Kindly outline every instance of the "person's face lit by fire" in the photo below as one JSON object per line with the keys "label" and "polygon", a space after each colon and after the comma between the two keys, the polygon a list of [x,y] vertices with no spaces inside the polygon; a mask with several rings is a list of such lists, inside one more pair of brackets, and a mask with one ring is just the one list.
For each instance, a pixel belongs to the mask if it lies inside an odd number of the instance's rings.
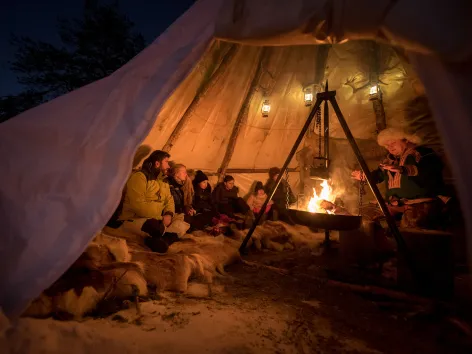
{"label": "person's face lit by fire", "polygon": [[176,172],[175,174],[175,178],[181,181],[185,181],[187,178],[187,171],[185,167],[180,167]]}
{"label": "person's face lit by fire", "polygon": [[280,174],[276,174],[275,175],[274,174],[272,178],[275,182],[276,181],[279,175]]}
{"label": "person's face lit by fire", "polygon": [[208,186],[208,180],[203,180],[205,181],[199,182],[199,187],[203,190],[205,190]]}
{"label": "person's face lit by fire", "polygon": [[389,152],[391,154],[395,156],[400,156],[405,150],[407,146],[407,141],[403,139],[404,140],[400,140],[396,139],[398,140],[391,140],[386,142],[385,146]]}
{"label": "person's face lit by fire", "polygon": [[234,184],[234,180],[229,180],[231,181],[224,182],[225,187],[228,191],[232,189],[233,189],[235,182]]}
{"label": "person's face lit by fire", "polygon": [[160,162],[158,161],[155,162],[155,167],[160,170],[163,174],[166,174],[170,167],[169,162],[169,158],[166,157],[161,161]]}

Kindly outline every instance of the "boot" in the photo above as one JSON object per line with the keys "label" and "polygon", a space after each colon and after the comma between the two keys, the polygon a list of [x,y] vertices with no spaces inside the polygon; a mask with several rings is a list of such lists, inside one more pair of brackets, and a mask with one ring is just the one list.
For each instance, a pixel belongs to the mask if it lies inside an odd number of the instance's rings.
{"label": "boot", "polygon": [[169,245],[160,237],[146,237],[144,241],[145,245],[151,249],[152,251],[157,253],[164,254],[168,251]]}
{"label": "boot", "polygon": [[176,242],[180,241],[180,239],[176,233],[174,233],[166,232],[162,237],[163,241],[169,246]]}

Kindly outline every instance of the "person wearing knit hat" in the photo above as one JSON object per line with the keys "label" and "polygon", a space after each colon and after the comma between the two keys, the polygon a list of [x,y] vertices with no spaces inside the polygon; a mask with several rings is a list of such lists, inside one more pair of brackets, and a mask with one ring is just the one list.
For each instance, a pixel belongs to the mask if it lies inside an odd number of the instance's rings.
{"label": "person wearing knit hat", "polygon": [[[194,184],[198,184],[202,182],[207,181],[208,183],[208,179],[207,175],[200,170],[197,170],[195,174],[195,176],[193,180]],[[205,186],[204,186],[203,189],[207,187]]]}
{"label": "person wearing knit hat", "polygon": [[[406,227],[435,228],[439,214],[443,207],[440,197],[444,190],[444,183],[442,174],[443,166],[442,161],[432,149],[419,145],[422,141],[416,134],[410,134],[399,128],[387,128],[379,133],[377,140],[378,144],[386,148],[388,152],[387,156],[377,169],[371,172],[375,183],[385,182],[386,186],[386,200],[391,214],[401,219],[401,226]],[[361,171],[354,171],[351,176],[359,181],[365,177]]]}
{"label": "person wearing knit hat", "polygon": [[198,214],[206,211],[210,211],[214,209],[212,203],[212,189],[210,184],[209,184],[207,175],[200,170],[195,172],[195,177],[193,181],[194,191],[195,195],[194,196],[194,201],[193,205]]}

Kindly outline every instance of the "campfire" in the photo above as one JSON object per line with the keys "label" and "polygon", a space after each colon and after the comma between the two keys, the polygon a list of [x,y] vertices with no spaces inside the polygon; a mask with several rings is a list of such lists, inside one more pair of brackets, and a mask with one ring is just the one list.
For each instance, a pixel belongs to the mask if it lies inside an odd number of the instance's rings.
{"label": "campfire", "polygon": [[334,214],[332,207],[337,195],[333,191],[333,189],[328,180],[324,180],[321,184],[321,190],[319,194],[317,192],[315,188],[313,188],[313,195],[309,201],[306,210],[312,213],[323,213]]}

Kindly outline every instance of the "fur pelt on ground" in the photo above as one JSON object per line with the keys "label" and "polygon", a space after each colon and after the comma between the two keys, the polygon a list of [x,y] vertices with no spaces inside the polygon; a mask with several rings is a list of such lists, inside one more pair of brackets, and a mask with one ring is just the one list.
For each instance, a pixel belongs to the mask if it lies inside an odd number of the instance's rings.
{"label": "fur pelt on ground", "polygon": [[[187,292],[189,280],[193,279],[210,285],[216,277],[225,276],[225,266],[240,261],[239,247],[248,230],[238,230],[234,227],[232,237],[221,236],[213,237],[202,231],[184,235],[179,241],[171,245],[166,256],[152,252],[144,245],[144,237],[108,228],[94,238],[85,251],[63,276],[37,298],[25,312],[25,316],[44,317],[55,315],[62,318],[79,318],[94,311],[101,302],[109,298],[124,299],[147,296],[149,288],[165,291]],[[277,251],[305,247],[316,248],[324,238],[323,234],[314,233],[304,226],[291,226],[282,222],[268,221],[257,227],[249,244],[259,250],[264,248]]]}
{"label": "fur pelt on ground", "polygon": [[136,262],[130,262],[131,258],[126,241],[100,234],[95,238],[75,263],[50,287],[43,292],[40,297],[32,302],[23,315],[34,317],[47,317],[53,315],[63,318],[79,318],[95,309],[100,302],[110,298],[125,298],[147,295],[147,283],[144,277],[143,264]]}
{"label": "fur pelt on ground", "polygon": [[[254,247],[259,250],[264,249],[268,249],[276,251],[291,250],[305,247],[312,248],[317,248],[324,239],[324,233],[318,233],[311,231],[308,227],[301,225],[292,225],[279,221],[266,221],[261,225],[257,226],[252,237],[248,243],[248,247]],[[242,241],[247,234],[248,230],[239,230],[232,228],[234,240]]]}

